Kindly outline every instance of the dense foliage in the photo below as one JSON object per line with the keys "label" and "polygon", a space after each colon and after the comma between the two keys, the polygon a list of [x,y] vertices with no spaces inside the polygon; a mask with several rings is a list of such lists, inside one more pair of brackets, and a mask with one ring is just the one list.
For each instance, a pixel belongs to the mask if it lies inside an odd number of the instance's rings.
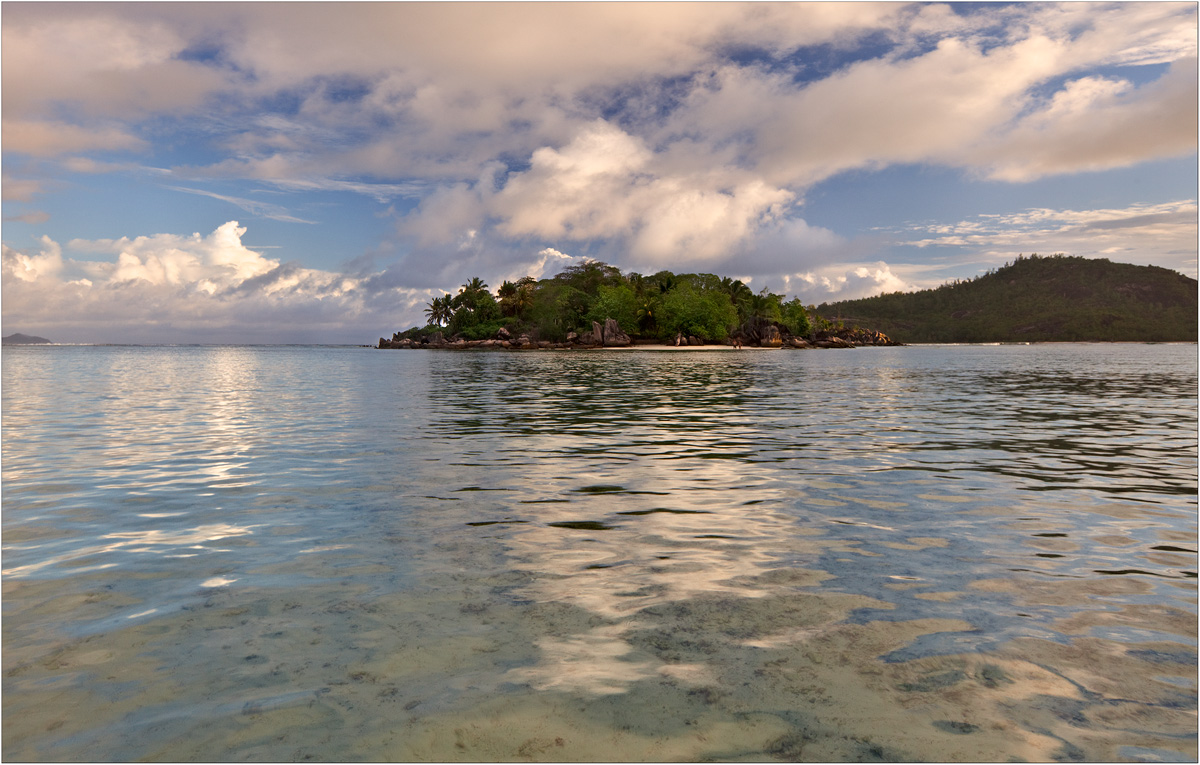
{"label": "dense foliage", "polygon": [[784,297],[765,289],[755,293],[741,281],[708,274],[675,274],[667,270],[648,276],[637,273],[623,274],[617,267],[591,260],[572,266],[551,278],[536,280],[531,277],[501,284],[494,295],[478,277],[464,284],[457,293],[432,299],[425,311],[430,325],[399,334],[412,337],[439,330],[469,340],[494,337],[503,326],[513,335],[526,334],[541,340],[561,342],[572,332],[582,335],[592,330],[592,323],[612,318],[632,339],[670,341],[680,336],[721,343],[733,335],[752,343],[770,325],[795,336],[806,337],[811,330],[808,314],[799,300],[784,301]]}
{"label": "dense foliage", "polygon": [[1197,281],[1165,268],[1115,263],[1108,260],[1058,255],[1043,257],[1034,254],[977,277],[914,293],[892,293],[864,299],[823,304],[815,309],[814,322],[836,321],[873,327],[900,342],[1142,341],[1197,341]]}

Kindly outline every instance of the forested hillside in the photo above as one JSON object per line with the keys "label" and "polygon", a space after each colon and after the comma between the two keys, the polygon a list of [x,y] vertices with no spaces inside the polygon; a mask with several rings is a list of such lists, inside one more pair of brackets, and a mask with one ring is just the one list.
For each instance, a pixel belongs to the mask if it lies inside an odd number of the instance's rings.
{"label": "forested hillside", "polygon": [[1040,257],[1035,254],[970,280],[952,282],[934,289],[911,293],[891,293],[870,298],[819,305],[815,313],[831,321],[870,326],[901,342],[1141,341],[1197,341],[1197,281],[1162,267],[1114,263],[1108,260],[1059,255]]}

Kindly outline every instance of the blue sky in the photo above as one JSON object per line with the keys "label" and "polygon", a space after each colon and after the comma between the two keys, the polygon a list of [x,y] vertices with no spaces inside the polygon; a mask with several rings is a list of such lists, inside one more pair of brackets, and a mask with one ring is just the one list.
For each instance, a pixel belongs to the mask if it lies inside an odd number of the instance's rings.
{"label": "blue sky", "polygon": [[492,285],[527,274],[545,276],[589,256],[633,271],[713,271],[815,303],[932,286],[992,269],[1020,254],[1058,252],[1172,268],[1194,277],[1197,269],[1197,9],[1195,3],[915,4],[845,3],[152,3],[6,3],[3,7],[3,328],[67,342],[368,342],[422,321],[425,303],[477,275]]}

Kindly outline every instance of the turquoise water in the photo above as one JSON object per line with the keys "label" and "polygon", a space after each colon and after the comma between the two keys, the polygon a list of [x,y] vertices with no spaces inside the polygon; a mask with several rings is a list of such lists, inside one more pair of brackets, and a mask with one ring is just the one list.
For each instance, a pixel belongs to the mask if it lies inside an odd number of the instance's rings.
{"label": "turquoise water", "polygon": [[415,352],[323,347],[6,347],[3,351],[3,756],[9,760],[953,760],[1196,760],[1197,354],[1195,345],[1079,345],[868,348],[846,351]]}

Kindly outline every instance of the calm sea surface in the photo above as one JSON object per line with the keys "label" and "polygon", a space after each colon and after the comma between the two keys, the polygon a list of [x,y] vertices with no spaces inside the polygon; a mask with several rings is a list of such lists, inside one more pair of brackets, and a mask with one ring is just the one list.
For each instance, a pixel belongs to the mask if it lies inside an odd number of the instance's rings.
{"label": "calm sea surface", "polygon": [[1197,349],[1195,345],[1033,345],[782,351],[417,352],[323,347],[8,347],[3,349],[3,755],[6,760],[987,760],[1197,760]]}

